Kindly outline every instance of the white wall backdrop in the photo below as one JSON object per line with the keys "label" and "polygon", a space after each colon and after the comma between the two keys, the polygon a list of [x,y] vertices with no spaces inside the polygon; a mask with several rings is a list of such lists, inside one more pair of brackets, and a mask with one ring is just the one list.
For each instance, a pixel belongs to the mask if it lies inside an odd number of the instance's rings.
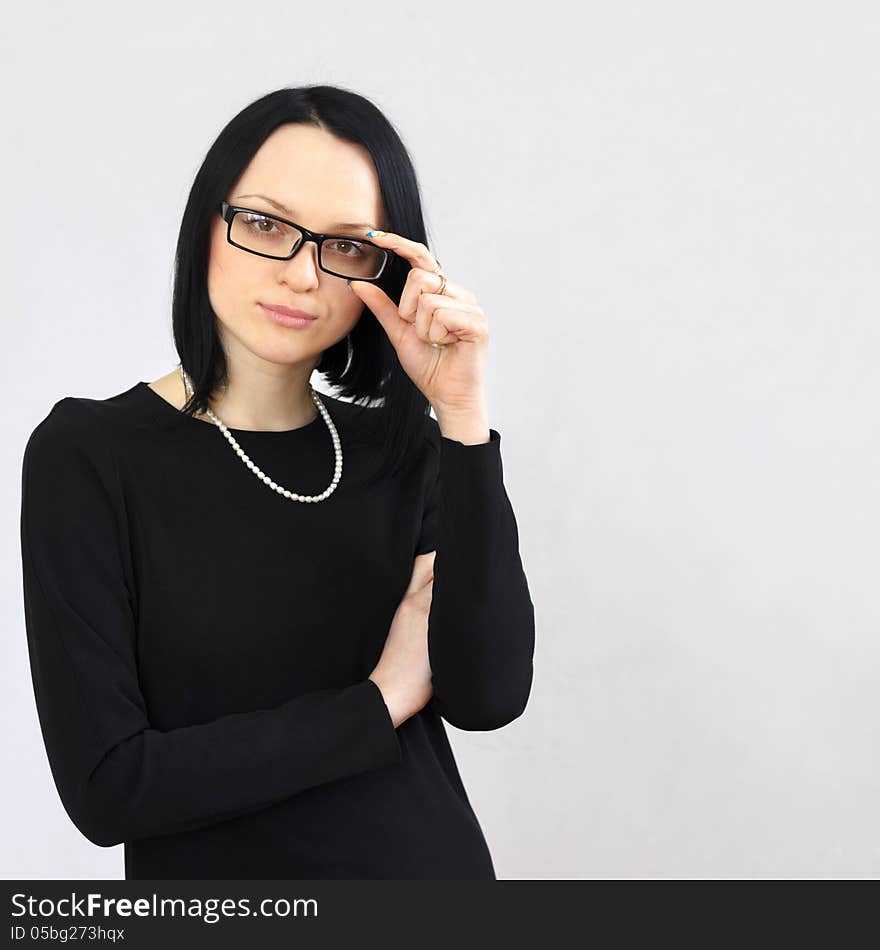
{"label": "white wall backdrop", "polygon": [[122,878],[122,848],[96,849],[69,822],[55,791],[40,735],[28,666],[22,602],[19,527],[21,456],[26,438],[57,400],[68,394],[104,398],[175,367],[169,312],[173,250],[191,177],[222,125],[253,98],[280,86],[324,82],[348,86],[373,99],[399,129],[418,166],[432,245],[450,276],[474,290],[490,321],[489,422],[502,433],[506,485],[519,520],[521,551],[537,613],[536,681],[525,716],[494,734],[448,731],[501,878],[876,877],[880,874],[880,601],[878,221],[880,10],[871,2],[465,3],[241,3],[60,4],[41,1],[8,10],[0,40],[4,117],[2,185],[4,499],[0,586],[5,633],[0,678],[5,763],[0,873],[6,878]]}

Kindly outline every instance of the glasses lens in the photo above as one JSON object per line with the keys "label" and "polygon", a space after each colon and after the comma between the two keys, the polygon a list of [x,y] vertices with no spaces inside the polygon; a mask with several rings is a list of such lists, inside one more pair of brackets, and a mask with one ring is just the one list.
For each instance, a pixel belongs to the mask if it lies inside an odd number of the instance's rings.
{"label": "glasses lens", "polygon": [[[234,244],[257,253],[281,259],[287,259],[302,241],[302,233],[297,229],[277,220],[255,212],[238,211],[234,214],[230,231],[230,238]],[[351,279],[368,279],[378,277],[382,271],[387,257],[385,250],[369,243],[346,237],[333,237],[324,241],[321,247],[321,266],[334,274]]]}
{"label": "glasses lens", "polygon": [[300,231],[281,222],[257,213],[240,211],[234,214],[229,235],[234,243],[244,248],[258,253],[285,259],[301,241],[302,235]]}
{"label": "glasses lens", "polygon": [[341,237],[334,237],[323,241],[321,252],[321,265],[335,274],[354,279],[376,278],[382,270],[387,255],[383,249],[369,243]]}

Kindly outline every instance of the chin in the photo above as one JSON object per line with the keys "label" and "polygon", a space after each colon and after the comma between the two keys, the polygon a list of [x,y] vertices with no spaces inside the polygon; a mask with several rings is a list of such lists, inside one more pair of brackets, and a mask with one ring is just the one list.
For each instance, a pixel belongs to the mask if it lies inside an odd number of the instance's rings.
{"label": "chin", "polygon": [[311,347],[305,349],[302,345],[280,344],[267,343],[260,346],[256,346],[250,349],[256,356],[268,362],[280,365],[290,365],[304,363],[311,365],[320,357],[321,350],[316,351]]}
{"label": "chin", "polygon": [[234,354],[236,349],[246,350],[259,359],[278,365],[289,365],[301,363],[313,364],[326,347],[314,339],[305,340],[305,335],[310,333],[316,328],[305,328],[304,330],[288,329],[273,325],[262,317],[254,321],[247,321],[242,325],[222,323],[223,347],[226,352]]}

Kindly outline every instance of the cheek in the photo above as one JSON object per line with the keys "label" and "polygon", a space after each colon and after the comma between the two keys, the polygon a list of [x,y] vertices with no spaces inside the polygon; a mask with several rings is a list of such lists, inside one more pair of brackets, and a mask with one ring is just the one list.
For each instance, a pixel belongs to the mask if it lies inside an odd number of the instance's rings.
{"label": "cheek", "polygon": [[209,261],[207,278],[209,299],[216,313],[230,309],[240,302],[250,286],[252,275],[248,274],[247,262],[240,260],[235,250],[225,240],[212,250]]}
{"label": "cheek", "polygon": [[335,323],[345,328],[345,332],[348,332],[365,310],[365,305],[347,285],[343,282],[339,288],[334,288],[334,292],[330,301],[330,310],[335,316]]}
{"label": "cheek", "polygon": [[221,242],[216,242],[211,251],[208,270],[210,275],[212,275],[219,280],[225,279],[227,275],[234,275],[236,270],[237,260],[233,253],[236,249],[232,248],[226,241]]}

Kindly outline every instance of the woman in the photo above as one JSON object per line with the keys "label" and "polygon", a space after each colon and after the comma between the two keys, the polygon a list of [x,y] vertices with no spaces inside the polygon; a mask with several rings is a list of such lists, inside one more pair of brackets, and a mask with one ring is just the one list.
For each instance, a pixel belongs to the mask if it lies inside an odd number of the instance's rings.
{"label": "woman", "polygon": [[[484,387],[488,329],[473,293],[446,276],[426,245],[415,172],[399,137],[373,103],[345,89],[315,86],[274,91],[247,107],[225,127],[202,164],[188,198],[177,248],[172,320],[179,368],[106,399],[64,397],[34,430],[24,452],[21,532],[27,633],[37,707],[54,780],[69,816],[86,838],[103,847],[124,843],[126,879],[211,878],[495,878],[490,854],[458,773],[441,717],[462,730],[497,730],[523,713],[531,687],[535,616],[519,554],[516,522],[503,484],[499,433],[488,427]],[[317,366],[346,399],[316,393],[309,381]]]}

